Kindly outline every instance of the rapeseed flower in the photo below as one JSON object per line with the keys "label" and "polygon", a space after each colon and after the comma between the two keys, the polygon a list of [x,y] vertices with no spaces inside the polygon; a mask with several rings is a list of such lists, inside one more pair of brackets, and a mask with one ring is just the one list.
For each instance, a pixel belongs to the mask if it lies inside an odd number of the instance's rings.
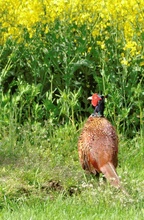
{"label": "rapeseed flower", "polygon": [[[18,42],[22,41],[24,35],[26,31],[29,33],[29,37],[32,38],[35,34],[38,28],[44,29],[45,35],[50,31],[50,27],[54,26],[55,21],[59,21],[61,25],[65,26],[72,25],[79,29],[83,26],[88,30],[95,41],[102,41],[98,44],[101,46],[101,49],[105,49],[107,45],[106,40],[108,40],[112,35],[116,34],[116,43],[120,42],[123,50],[129,52],[131,56],[135,56],[141,52],[140,41],[143,35],[144,31],[144,0],[131,0],[127,1],[123,0],[96,0],[89,0],[89,2],[86,0],[83,1],[77,0],[10,0],[0,0],[0,10],[1,18],[0,16],[1,30],[1,40],[0,44],[2,44],[9,38],[13,40],[18,40]],[[126,64],[125,60],[121,61]]]}

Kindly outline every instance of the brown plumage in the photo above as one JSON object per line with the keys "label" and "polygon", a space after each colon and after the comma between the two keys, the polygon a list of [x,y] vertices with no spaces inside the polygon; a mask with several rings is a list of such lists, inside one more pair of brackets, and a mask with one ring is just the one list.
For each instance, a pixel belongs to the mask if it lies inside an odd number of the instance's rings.
{"label": "brown plumage", "polygon": [[92,104],[95,108],[95,110],[93,114],[88,118],[80,135],[78,143],[78,150],[80,162],[82,166],[83,169],[88,171],[96,175],[100,173],[103,173],[105,177],[112,185],[116,187],[120,187],[120,181],[118,176],[116,172],[116,168],[118,163],[117,153],[118,155],[118,138],[115,129],[109,121],[103,116],[104,106],[104,96],[101,96],[97,94],[93,94],[93,96],[87,99],[91,99]]}

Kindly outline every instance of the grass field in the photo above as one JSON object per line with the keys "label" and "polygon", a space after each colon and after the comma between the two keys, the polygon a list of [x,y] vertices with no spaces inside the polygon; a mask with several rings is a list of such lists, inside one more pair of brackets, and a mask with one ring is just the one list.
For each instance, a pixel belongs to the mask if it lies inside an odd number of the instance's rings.
{"label": "grass field", "polygon": [[[20,219],[24,220],[33,219],[91,219],[143,219],[144,211],[144,185],[143,158],[144,154],[143,149],[143,141],[139,134],[136,138],[129,140],[122,135],[119,137],[120,141],[119,152],[119,166],[117,170],[122,182],[122,183],[129,195],[126,195],[119,190],[113,188],[100,177],[100,182],[94,177],[84,173],[80,166],[78,159],[77,146],[77,139],[79,135],[79,130],[78,126],[70,124],[55,128],[50,136],[47,135],[48,131],[50,125],[47,124],[43,127],[39,124],[32,125],[28,124],[26,126],[18,127],[13,124],[11,135],[7,129],[3,131],[3,136],[1,140],[0,169],[1,176],[0,181],[1,188],[0,193],[0,206],[1,210],[0,219]],[[19,146],[17,149],[15,143]]]}

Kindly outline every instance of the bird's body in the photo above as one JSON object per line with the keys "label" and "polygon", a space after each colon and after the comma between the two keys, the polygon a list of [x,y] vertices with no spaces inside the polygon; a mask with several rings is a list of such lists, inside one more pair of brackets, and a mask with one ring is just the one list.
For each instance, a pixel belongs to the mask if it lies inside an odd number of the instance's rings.
{"label": "bird's body", "polygon": [[[88,171],[91,173],[96,174],[103,173],[105,177],[109,180],[111,184],[119,188],[120,184],[119,178],[116,172],[116,168],[118,163],[118,157],[117,159],[118,151],[118,138],[115,129],[109,121],[98,112],[94,111],[96,112],[90,116],[86,122],[79,137],[78,146],[79,159],[83,169]],[[100,109],[97,103],[96,108],[96,109]],[[100,101],[99,104],[101,104]],[[103,113],[103,108],[102,111]]]}

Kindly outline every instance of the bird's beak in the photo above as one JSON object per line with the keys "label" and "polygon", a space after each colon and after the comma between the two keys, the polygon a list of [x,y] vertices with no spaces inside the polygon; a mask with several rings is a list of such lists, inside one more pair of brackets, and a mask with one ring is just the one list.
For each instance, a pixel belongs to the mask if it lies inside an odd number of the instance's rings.
{"label": "bird's beak", "polygon": [[91,96],[86,99],[88,100],[92,100],[92,96]]}

